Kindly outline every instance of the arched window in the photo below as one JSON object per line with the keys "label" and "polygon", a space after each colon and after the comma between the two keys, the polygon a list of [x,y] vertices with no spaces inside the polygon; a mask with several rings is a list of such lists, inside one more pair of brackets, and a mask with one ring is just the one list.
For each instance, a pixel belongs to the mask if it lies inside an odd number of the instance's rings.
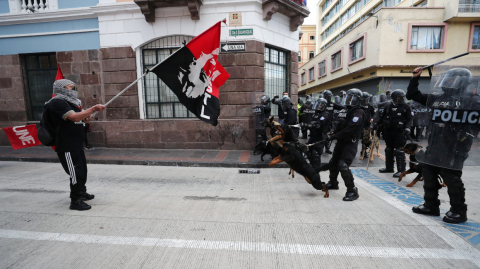
{"label": "arched window", "polygon": [[[186,109],[179,101],[175,94],[153,73],[149,73],[143,80],[143,94],[145,118],[151,119],[162,118],[183,118],[196,117]],[[158,63],[164,60],[173,53],[183,46],[183,43],[187,43],[195,37],[191,36],[175,35],[157,39],[141,47],[141,65],[143,69],[152,67]]]}

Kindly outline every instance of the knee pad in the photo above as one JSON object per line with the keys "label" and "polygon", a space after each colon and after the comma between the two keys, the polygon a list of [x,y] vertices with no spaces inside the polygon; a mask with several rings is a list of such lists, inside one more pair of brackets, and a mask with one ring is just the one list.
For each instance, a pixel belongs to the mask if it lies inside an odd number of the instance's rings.
{"label": "knee pad", "polygon": [[344,171],[349,170],[349,166],[346,164],[344,160],[340,160],[338,163],[337,167],[339,171]]}

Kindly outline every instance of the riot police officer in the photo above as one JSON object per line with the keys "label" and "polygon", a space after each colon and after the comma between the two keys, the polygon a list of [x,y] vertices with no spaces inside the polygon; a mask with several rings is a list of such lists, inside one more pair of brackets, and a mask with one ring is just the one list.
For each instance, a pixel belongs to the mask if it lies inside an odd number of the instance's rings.
{"label": "riot police officer", "polygon": [[422,138],[425,127],[427,125],[429,112],[428,114],[428,108],[424,106],[419,103],[412,100],[410,103],[411,109],[412,107],[412,112],[414,112],[414,117],[412,129],[412,138],[416,139],[418,141]]}
{"label": "riot police officer", "polygon": [[[301,110],[302,106],[304,105],[304,101],[303,99],[299,97],[298,99],[297,106],[297,111],[298,121],[300,125],[303,121],[304,123],[304,115],[302,111]],[[303,135],[303,132],[302,133]]]}
{"label": "riot police officer", "polygon": [[[362,135],[362,144],[363,142],[363,134],[366,133],[370,133],[371,129],[371,122],[372,122],[375,115],[375,110],[373,106],[369,100],[373,97],[368,93],[363,91],[362,96],[362,108],[364,109],[365,113],[365,117]],[[366,151],[364,157],[367,158],[369,157],[368,151]],[[371,145],[366,145],[369,146]]]}
{"label": "riot police officer", "polygon": [[386,107],[383,113],[380,117],[378,124],[383,125],[383,136],[386,144],[385,153],[385,161],[386,167],[379,170],[380,173],[387,173],[394,172],[393,163],[394,165],[394,154],[397,164],[397,172],[392,177],[399,177],[401,173],[406,170],[406,160],[405,153],[400,150],[406,143],[413,121],[413,113],[410,106],[407,104],[405,91],[398,89],[393,91],[391,95],[392,102],[388,105]]}
{"label": "riot police officer", "polygon": [[380,119],[380,116],[383,115],[384,110],[385,108],[390,102],[387,98],[386,94],[382,93],[381,93],[379,97],[379,101],[377,104],[377,110],[374,117],[372,127],[372,129],[377,130],[378,137],[381,138],[379,137],[383,138],[383,126],[379,125],[378,123]]}
{"label": "riot police officer", "polygon": [[346,95],[345,104],[346,108],[340,111],[338,116],[339,120],[339,123],[334,133],[327,136],[327,140],[337,140],[332,157],[329,163],[322,166],[320,170],[323,171],[330,170],[329,181],[327,184],[327,189],[338,189],[338,174],[340,173],[344,181],[347,191],[343,200],[346,201],[354,201],[359,197],[358,190],[354,184],[354,178],[350,169],[349,168],[358,150],[358,142],[360,138],[363,126],[365,115],[365,113],[361,106],[361,100],[362,92],[358,89],[350,89]]}
{"label": "riot police officer", "polygon": [[260,104],[264,108],[265,118],[268,119],[270,117],[271,113],[271,107],[270,103],[271,103],[270,97],[266,95],[262,95],[260,98],[261,101]]}
{"label": "riot police officer", "polygon": [[[303,121],[304,124],[310,124],[312,120],[312,118],[315,113],[315,111],[314,106],[312,102],[312,99],[309,95],[308,97],[307,95],[305,104],[304,104],[300,107],[299,112],[302,113],[303,117],[302,121],[300,121],[300,125]],[[302,127],[302,136],[303,138],[307,138],[307,133],[308,129],[304,127]]]}
{"label": "riot police officer", "polygon": [[291,127],[291,125],[295,125],[298,124],[297,117],[297,112],[294,108],[293,105],[294,105],[289,97],[285,96],[284,96],[281,101],[281,105],[282,109],[284,112],[284,125],[288,125],[292,130],[295,136],[291,139],[294,141],[298,141],[299,133],[300,128]]}
{"label": "riot police officer", "polygon": [[329,112],[326,110],[327,106],[327,99],[319,98],[314,106],[315,115],[313,114],[310,125],[306,123],[302,126],[310,130],[310,137],[307,144],[314,144],[309,147],[309,152],[308,157],[311,164],[315,171],[320,172],[321,156],[323,154],[324,140],[326,139],[330,124],[329,122]]}
{"label": "riot police officer", "polygon": [[257,137],[257,144],[262,141],[268,140],[267,139],[266,132],[266,128],[263,123],[266,118],[267,120],[270,116],[271,112],[270,102],[270,98],[266,95],[263,95],[258,98],[259,103],[254,108],[253,106],[254,122],[254,126],[256,131]]}
{"label": "riot police officer", "polygon": [[[324,90],[323,94],[325,98],[324,98],[327,102],[327,109],[330,118],[328,120],[330,124],[329,129],[330,130],[334,129],[333,128],[332,124],[333,122],[334,110],[341,111],[344,107],[335,103],[334,104],[334,100],[332,92],[328,90]],[[330,149],[332,142],[333,141],[328,141],[325,145],[325,152],[328,154],[332,154],[332,152]]]}
{"label": "riot police officer", "polygon": [[[442,220],[449,223],[461,223],[467,221],[467,204],[465,204],[465,189],[461,178],[464,161],[468,158],[470,150],[479,132],[479,126],[478,122],[474,124],[469,120],[462,120],[462,116],[454,116],[448,117],[448,114],[472,112],[477,113],[475,117],[463,117],[464,119],[478,117],[478,110],[480,110],[480,98],[476,92],[467,93],[467,88],[472,77],[471,72],[465,68],[452,68],[439,78],[432,94],[425,94],[419,91],[418,86],[422,68],[415,68],[414,75],[409,84],[407,97],[433,110],[433,115],[429,124],[430,130],[426,151],[417,153],[417,159],[424,164],[423,172],[424,186],[424,204],[412,208],[413,212],[420,214],[440,216],[438,192],[441,187],[438,181],[439,175],[448,187],[448,192],[451,207]],[[439,115],[447,115],[444,117]]]}

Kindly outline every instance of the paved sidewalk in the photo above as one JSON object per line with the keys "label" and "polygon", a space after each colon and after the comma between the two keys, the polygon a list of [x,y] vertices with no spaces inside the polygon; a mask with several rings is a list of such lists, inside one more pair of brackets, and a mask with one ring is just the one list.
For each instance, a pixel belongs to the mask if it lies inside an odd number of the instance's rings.
{"label": "paved sidewalk", "polygon": [[[182,149],[176,150],[145,149],[105,148],[93,148],[95,149],[85,151],[88,163],[97,164],[149,165],[156,166],[179,166],[202,167],[227,167],[250,168],[267,168],[271,159],[270,155],[265,155],[263,163],[259,155],[254,155],[252,151],[230,150],[186,150]],[[40,146],[18,150],[14,150],[10,147],[0,147],[0,161],[46,162],[58,162],[57,154],[50,147]],[[365,167],[367,164],[367,158],[361,161],[357,157],[351,167]],[[383,166],[383,155],[379,158],[375,158],[370,167],[378,167]],[[328,162],[332,155],[323,153],[322,162]],[[289,167],[284,163],[275,165],[277,167]]]}

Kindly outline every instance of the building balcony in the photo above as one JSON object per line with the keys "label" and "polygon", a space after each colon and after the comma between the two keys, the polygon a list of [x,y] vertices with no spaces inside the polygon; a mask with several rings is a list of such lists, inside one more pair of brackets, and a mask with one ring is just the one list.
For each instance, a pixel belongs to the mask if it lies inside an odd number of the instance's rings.
{"label": "building balcony", "polygon": [[155,8],[178,7],[187,6],[190,12],[192,20],[200,20],[200,7],[203,3],[203,0],[133,0],[140,8],[147,22],[155,22]]}
{"label": "building balcony", "polygon": [[54,10],[58,10],[58,0],[10,0],[8,1],[10,12],[6,14],[24,14],[39,13],[46,12]]}
{"label": "building balcony", "polygon": [[262,6],[263,10],[263,19],[266,21],[271,20],[272,16],[277,12],[286,16],[290,18],[290,31],[297,31],[298,27],[302,25],[304,20],[311,13],[305,5],[304,5],[302,0],[263,0]]}
{"label": "building balcony", "polygon": [[445,12],[444,21],[451,21],[455,19],[457,21],[477,21],[480,17],[480,0],[448,0],[445,5]]}

